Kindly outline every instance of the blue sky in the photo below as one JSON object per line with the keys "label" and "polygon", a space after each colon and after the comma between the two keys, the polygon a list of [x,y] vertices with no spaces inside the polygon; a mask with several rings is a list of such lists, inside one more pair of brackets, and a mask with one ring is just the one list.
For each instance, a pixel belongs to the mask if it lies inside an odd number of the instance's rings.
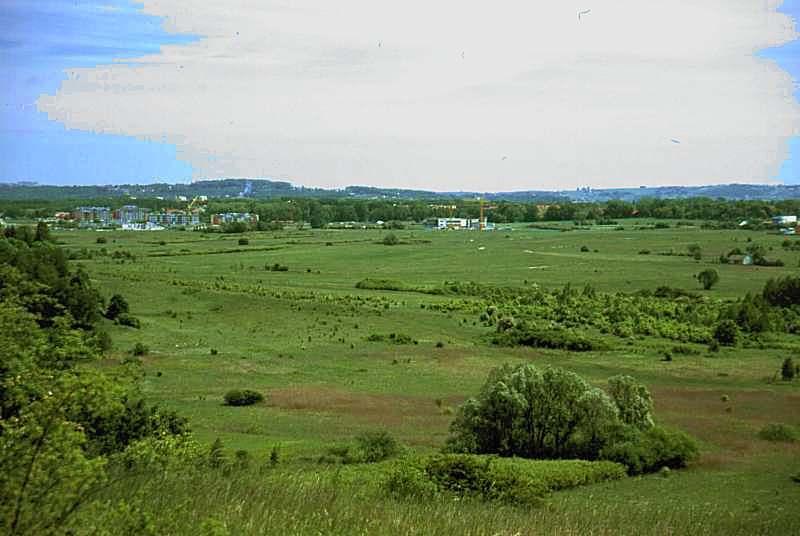
{"label": "blue sky", "polygon": [[34,103],[41,94],[54,94],[61,84],[66,68],[87,67],[159,52],[161,44],[190,43],[194,38],[165,33],[159,18],[142,14],[134,3],[118,0],[97,2],[78,0],[0,0],[0,28],[4,29],[0,42],[0,64],[4,72],[0,82],[2,105],[0,112],[0,152],[5,156],[0,163],[0,181],[32,180],[52,184],[100,184],[151,181],[155,177],[168,181],[185,181],[191,178],[192,167],[176,158],[176,149],[173,145],[139,140],[133,137],[101,134],[67,128],[38,111]]}
{"label": "blue sky", "polygon": [[[0,182],[27,180],[58,184],[99,184],[213,177],[272,177],[310,186],[334,187],[355,184],[438,189],[522,189],[781,181],[800,184],[800,138],[793,139],[789,159],[781,156],[787,139],[800,123],[800,107],[787,104],[785,79],[748,56],[758,43],[779,42],[787,33],[759,0],[712,1],[676,0],[568,0],[538,5],[512,0],[497,0],[497,5],[465,4],[460,0],[412,0],[388,4],[350,0],[305,2],[230,0],[223,4],[177,0],[142,0],[142,5],[121,0],[0,0],[0,98]],[[800,41],[759,52],[800,80]],[[800,19],[800,0],[787,0],[781,11]],[[80,81],[65,77],[66,69],[89,68]],[[591,4],[591,14],[578,19],[575,14]],[[459,24],[452,24],[452,12],[459,11]]]}
{"label": "blue sky", "polygon": [[[800,41],[794,41],[781,47],[767,50],[761,54],[765,57],[774,59],[782,68],[788,72],[796,82],[800,80]],[[790,184],[800,184],[800,137],[795,137],[790,142],[790,156],[785,160],[778,177],[781,181]],[[780,10],[793,17],[796,21],[800,21],[800,0],[786,0]],[[800,99],[800,90],[795,90],[795,97]]]}

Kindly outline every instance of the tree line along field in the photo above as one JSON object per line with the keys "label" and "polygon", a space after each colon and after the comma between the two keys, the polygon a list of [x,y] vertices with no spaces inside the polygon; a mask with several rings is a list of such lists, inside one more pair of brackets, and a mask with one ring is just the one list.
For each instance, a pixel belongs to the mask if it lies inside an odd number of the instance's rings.
{"label": "tree line along field", "polygon": [[[387,247],[382,242],[388,230],[295,230],[228,235],[181,231],[150,233],[71,231],[54,235],[106,296],[122,293],[141,322],[140,330],[106,323],[114,346],[100,366],[113,370],[138,342],[148,348],[142,357],[145,397],[186,416],[195,435],[208,446],[218,437],[227,448],[244,450],[261,460],[277,449],[284,467],[298,466],[269,497],[258,494],[261,483],[255,476],[233,491],[211,490],[198,501],[197,522],[204,508],[233,525],[233,533],[257,533],[257,526],[279,526],[291,531],[333,533],[360,523],[366,532],[510,534],[541,531],[547,533],[797,533],[800,529],[797,507],[800,487],[789,478],[800,470],[799,444],[762,440],[758,434],[769,423],[800,426],[798,382],[778,382],[783,359],[799,355],[800,341],[795,334],[768,334],[753,341],[709,351],[709,344],[635,333],[622,336],[593,327],[576,329],[603,343],[603,348],[584,352],[492,344],[490,337],[497,329],[485,312],[491,297],[437,291],[447,282],[550,291],[569,285],[579,291],[587,284],[600,294],[648,292],[662,286],[694,292],[713,303],[759,293],[769,279],[798,273],[800,252],[784,243],[786,237],[761,231],[707,230],[692,226],[657,228],[645,221],[625,220],[622,225],[580,230],[537,229],[519,225],[497,232],[436,232],[414,227],[393,231],[400,243]],[[433,452],[444,444],[456,407],[478,390],[494,367],[527,362],[566,367],[599,386],[616,373],[630,374],[651,388],[658,422],[686,431],[699,440],[700,456],[687,470],[610,482],[556,493],[546,508],[526,509],[479,503],[412,505],[380,500],[368,494],[358,504],[326,494],[338,479],[350,482],[347,493],[362,493],[370,476],[315,463],[330,447],[347,443],[359,432],[384,429],[419,453]],[[719,256],[754,244],[761,246],[767,258],[782,260],[783,266],[720,265]],[[277,525],[255,513],[232,513],[216,502],[215,493],[281,511]],[[243,408],[223,405],[225,392],[245,388],[264,393],[264,402]],[[307,505],[289,517],[292,501],[334,501],[340,517],[334,522]],[[179,485],[217,487],[209,481],[164,484],[159,506],[176,504]],[[719,272],[719,283],[704,291],[694,275],[709,267]],[[364,280],[402,284],[403,290],[356,287]],[[686,254],[692,245],[700,246],[700,260]],[[315,479],[321,485],[309,487],[305,479]]]}

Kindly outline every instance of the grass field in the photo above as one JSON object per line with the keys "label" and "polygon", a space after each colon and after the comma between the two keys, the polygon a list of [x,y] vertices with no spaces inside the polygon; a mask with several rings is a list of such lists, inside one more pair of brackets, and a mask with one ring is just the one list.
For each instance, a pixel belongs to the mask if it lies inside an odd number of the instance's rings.
{"label": "grass field", "polygon": [[[395,231],[402,244],[382,246],[383,231],[341,230],[301,230],[228,235],[191,232],[61,232],[56,237],[69,250],[129,251],[137,259],[120,261],[109,255],[80,261],[103,294],[123,293],[143,327],[138,330],[107,324],[115,346],[104,366],[114,367],[137,341],[147,344],[145,390],[148,398],[187,416],[197,437],[207,444],[219,437],[229,449],[244,449],[263,459],[277,445],[285,464],[309,473],[329,471],[309,462],[330,446],[348,441],[360,431],[386,428],[408,446],[425,453],[443,445],[454,407],[477,391],[491,369],[504,363],[530,362],[563,366],[600,385],[611,375],[626,372],[645,382],[654,394],[658,422],[690,432],[701,442],[702,457],[688,469],[670,475],[632,478],[557,493],[545,509],[496,508],[478,503],[410,505],[373,497],[360,506],[340,504],[343,518],[364,516],[364,532],[421,533],[513,534],[518,533],[745,533],[800,534],[800,486],[789,479],[800,470],[800,446],[758,440],[757,431],[771,421],[800,426],[800,386],[771,380],[785,357],[799,354],[800,338],[788,335],[763,347],[726,348],[712,355],[700,344],[695,355],[677,355],[671,362],[661,361],[661,350],[673,343],[647,336],[615,341],[609,351],[585,353],[491,346],[483,337],[489,330],[473,313],[436,311],[428,306],[451,298],[422,293],[356,289],[356,283],[366,278],[392,279],[420,287],[452,280],[518,287],[594,286],[598,291],[627,293],[664,285],[696,291],[714,299],[727,300],[759,292],[768,278],[797,273],[800,252],[782,248],[783,236],[751,231],[711,231],[697,227],[647,228],[644,222],[624,221],[625,231],[613,226],[563,232],[522,227],[493,232],[437,232],[414,229]],[[720,265],[716,258],[737,247],[743,249],[751,242],[764,246],[770,259],[782,259],[784,267]],[[265,403],[241,408],[222,405],[225,391],[245,387],[265,393]],[[270,522],[233,517],[234,533],[256,533],[267,528],[292,531],[290,522],[279,515]],[[720,273],[720,283],[703,292],[693,275],[710,266]],[[403,345],[366,341],[370,334],[403,333],[417,342]],[[320,521],[297,532],[346,533]],[[684,253],[690,244],[700,245],[703,259],[661,253]],[[287,487],[270,500],[287,501],[294,489]],[[222,517],[223,506],[196,505]],[[275,263],[288,267],[287,271],[269,270]]]}

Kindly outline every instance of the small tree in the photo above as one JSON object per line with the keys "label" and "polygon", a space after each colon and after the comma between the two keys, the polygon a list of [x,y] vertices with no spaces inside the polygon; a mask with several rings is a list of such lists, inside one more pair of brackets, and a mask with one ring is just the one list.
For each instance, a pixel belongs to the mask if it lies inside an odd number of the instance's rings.
{"label": "small tree", "polygon": [[713,339],[717,341],[719,344],[729,346],[735,346],[738,338],[739,332],[737,324],[732,320],[727,319],[720,322],[716,327],[713,334]]}
{"label": "small tree", "polygon": [[609,378],[609,393],[619,410],[619,415],[622,422],[642,430],[650,428],[654,426],[652,414],[653,408],[652,398],[647,388],[630,376],[620,375]]}
{"label": "small tree", "polygon": [[122,314],[127,314],[129,311],[129,304],[123,296],[119,294],[114,294],[109,301],[109,303],[105,315],[108,319],[113,320],[117,319]]}
{"label": "small tree", "polygon": [[787,381],[791,381],[795,378],[796,372],[795,365],[792,358],[787,358],[782,362],[781,375],[783,380]]}
{"label": "small tree", "polygon": [[699,261],[702,257],[702,251],[701,247],[697,244],[692,244],[687,247],[688,255]]}
{"label": "small tree", "polygon": [[705,290],[710,290],[714,285],[718,283],[719,279],[719,275],[717,271],[713,269],[707,269],[698,273],[696,277]]}
{"label": "small tree", "polygon": [[399,240],[397,236],[393,233],[389,233],[383,238],[382,242],[384,245],[388,245],[391,246],[399,244]]}

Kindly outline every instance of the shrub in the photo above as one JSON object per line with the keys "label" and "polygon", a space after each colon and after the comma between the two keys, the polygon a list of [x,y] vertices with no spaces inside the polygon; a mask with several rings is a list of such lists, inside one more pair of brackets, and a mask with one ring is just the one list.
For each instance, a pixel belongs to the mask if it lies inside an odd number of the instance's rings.
{"label": "shrub", "polygon": [[697,279],[700,283],[704,290],[710,290],[719,280],[719,275],[717,271],[713,269],[707,269],[702,271],[696,275]]}
{"label": "shrub", "polygon": [[731,346],[735,346],[737,342],[739,334],[739,330],[737,324],[732,320],[726,319],[719,322],[715,328],[712,336],[715,341],[722,345]]}
{"label": "shrub", "polygon": [[124,314],[129,312],[129,305],[126,299],[121,294],[114,294],[110,299],[105,315],[107,319],[113,320],[117,319],[119,315]]}
{"label": "shrub", "polygon": [[771,279],[767,281],[762,292],[763,299],[771,305],[782,307],[789,307],[796,304],[800,304],[800,277],[786,276],[788,277],[777,279]]}
{"label": "shrub", "polygon": [[613,401],[601,390],[591,386],[576,374],[559,368],[547,367],[541,370],[528,363],[514,367],[504,366],[491,372],[478,397],[467,400],[459,409],[456,418],[451,425],[451,437],[447,440],[450,451],[483,454],[498,454],[502,456],[519,456],[529,458],[560,458],[578,456],[594,458],[609,437],[610,430],[619,423],[618,410]]}
{"label": "shrub", "polygon": [[249,245],[249,239],[245,238],[239,238],[238,241],[238,245],[242,246]]}
{"label": "shrub", "polygon": [[774,442],[795,442],[800,440],[800,432],[794,427],[781,423],[773,423],[765,425],[759,432],[758,435],[761,439]]}
{"label": "shrub", "polygon": [[496,334],[491,338],[494,344],[506,346],[527,346],[539,348],[562,349],[579,352],[602,350],[606,349],[605,345],[597,341],[592,340],[570,330],[562,329],[543,330],[530,328],[524,325],[520,325]]}
{"label": "shrub", "polygon": [[643,249],[638,252],[639,255],[648,255],[652,252],[648,249]]}
{"label": "shrub", "polygon": [[107,238],[105,237],[97,237],[96,240],[96,244],[106,244],[107,242]]}
{"label": "shrub", "polygon": [[429,478],[423,468],[411,463],[404,463],[390,472],[381,484],[382,490],[389,495],[398,498],[429,499],[435,497],[439,492],[437,485]]}
{"label": "shrub", "polygon": [[274,264],[270,266],[266,266],[264,267],[270,271],[279,272],[285,272],[289,270],[288,266],[282,265],[278,263],[274,263]]}
{"label": "shrub", "polygon": [[631,428],[627,429],[622,439],[614,442],[602,450],[601,458],[620,463],[626,466],[629,474],[633,475],[656,471],[664,467],[675,469],[685,467],[688,462],[696,458],[699,451],[696,442],[688,435],[682,432],[657,427],[653,427],[643,432]]}
{"label": "shrub", "polygon": [[370,432],[365,432],[356,436],[357,456],[359,460],[368,463],[373,463],[385,460],[395,456],[400,452],[400,447],[398,443],[392,435],[386,431],[374,431]]}
{"label": "shrub", "polygon": [[583,245],[580,249],[581,252],[589,252],[590,250],[587,245]]}
{"label": "shrub", "polygon": [[131,351],[131,354],[135,356],[141,356],[145,355],[149,353],[149,348],[144,344],[140,342],[136,342]]}
{"label": "shrub", "polygon": [[781,371],[781,375],[782,379],[786,381],[790,381],[794,379],[796,374],[796,368],[794,362],[792,358],[786,358],[782,364]]}
{"label": "shrub", "polygon": [[425,474],[436,486],[436,490],[465,495],[476,496],[483,499],[515,504],[539,504],[543,496],[550,492],[608,480],[619,479],[625,477],[625,468],[617,463],[573,460],[555,461],[527,460],[516,458],[498,458],[482,456],[449,454],[436,456],[429,459],[424,468]]}
{"label": "shrub", "polygon": [[382,243],[384,245],[391,246],[399,244],[400,242],[397,236],[393,233],[389,233],[383,238]]}
{"label": "shrub", "polygon": [[124,313],[119,315],[116,319],[117,324],[138,329],[140,328],[140,321],[135,317],[126,313]]}
{"label": "shrub", "polygon": [[225,405],[234,406],[246,406],[255,404],[263,401],[264,397],[261,393],[247,389],[239,389],[228,391],[224,396]]}

